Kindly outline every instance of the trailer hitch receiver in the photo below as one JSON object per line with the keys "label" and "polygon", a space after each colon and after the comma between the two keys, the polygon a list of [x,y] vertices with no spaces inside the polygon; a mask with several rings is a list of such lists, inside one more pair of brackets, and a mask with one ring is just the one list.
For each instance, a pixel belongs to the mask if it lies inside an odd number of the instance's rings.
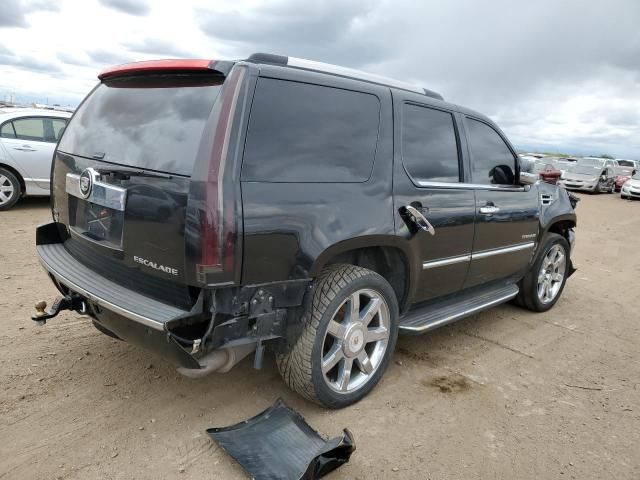
{"label": "trailer hitch receiver", "polygon": [[73,294],[62,296],[58,296],[55,300],[51,308],[47,311],[47,301],[41,301],[35,304],[36,313],[30,318],[35,321],[37,325],[41,326],[45,325],[47,320],[57,316],[60,311],[67,310],[73,310],[83,314],[87,314],[87,306],[83,297]]}

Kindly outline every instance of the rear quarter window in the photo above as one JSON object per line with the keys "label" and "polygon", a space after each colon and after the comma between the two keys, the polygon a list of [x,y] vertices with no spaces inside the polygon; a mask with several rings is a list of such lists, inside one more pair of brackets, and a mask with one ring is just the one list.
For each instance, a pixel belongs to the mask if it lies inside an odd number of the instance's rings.
{"label": "rear quarter window", "polygon": [[254,97],[249,123],[242,169],[242,181],[283,182],[364,182],[370,177],[375,157],[380,119],[380,103],[378,98],[372,94],[324,86],[267,78],[259,78]]}

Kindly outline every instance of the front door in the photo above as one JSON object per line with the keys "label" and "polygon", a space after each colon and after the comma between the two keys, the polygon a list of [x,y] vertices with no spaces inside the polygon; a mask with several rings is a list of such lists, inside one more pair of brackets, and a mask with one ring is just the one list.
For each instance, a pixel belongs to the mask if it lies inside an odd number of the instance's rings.
{"label": "front door", "polygon": [[475,234],[471,264],[464,288],[502,279],[516,279],[526,271],[534,249],[539,227],[539,202],[537,189],[526,186],[515,185],[516,157],[512,150],[498,131],[484,121],[466,117],[464,121],[470,155],[470,166],[471,180],[475,193]]}
{"label": "front door", "polygon": [[[466,188],[460,181],[462,179],[460,138],[453,113],[428,104],[423,96],[394,92],[395,146],[394,175],[394,203],[396,227],[398,234],[407,238],[417,256],[419,276],[412,301],[418,302],[432,299],[458,291],[462,288],[470,262],[474,228],[474,190]],[[413,218],[411,211],[431,224],[433,234],[417,228],[417,224],[423,220]]]}

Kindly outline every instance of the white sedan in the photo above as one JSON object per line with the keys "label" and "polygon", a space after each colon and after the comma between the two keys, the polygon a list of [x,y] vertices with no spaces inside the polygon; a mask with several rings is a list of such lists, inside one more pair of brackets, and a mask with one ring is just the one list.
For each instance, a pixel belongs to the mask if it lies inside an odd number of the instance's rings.
{"label": "white sedan", "polygon": [[20,108],[0,108],[0,210],[9,210],[22,196],[50,196],[50,173],[53,153],[71,113],[62,111]]}
{"label": "white sedan", "polygon": [[640,198],[640,173],[637,173],[624,183],[621,189],[621,198],[625,199],[628,198]]}

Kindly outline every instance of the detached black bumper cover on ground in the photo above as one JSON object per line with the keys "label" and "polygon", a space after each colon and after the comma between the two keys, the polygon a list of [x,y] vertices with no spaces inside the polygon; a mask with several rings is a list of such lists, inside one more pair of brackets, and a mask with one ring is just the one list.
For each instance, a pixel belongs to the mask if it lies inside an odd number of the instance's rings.
{"label": "detached black bumper cover on ground", "polygon": [[303,417],[285,404],[282,400],[278,399],[271,407],[249,420],[225,428],[211,428],[206,431],[218,444],[242,466],[252,478],[259,480],[275,479],[290,480],[310,480],[319,478],[349,461],[350,456],[356,449],[351,433],[345,429],[343,435],[326,441],[306,423]]}

